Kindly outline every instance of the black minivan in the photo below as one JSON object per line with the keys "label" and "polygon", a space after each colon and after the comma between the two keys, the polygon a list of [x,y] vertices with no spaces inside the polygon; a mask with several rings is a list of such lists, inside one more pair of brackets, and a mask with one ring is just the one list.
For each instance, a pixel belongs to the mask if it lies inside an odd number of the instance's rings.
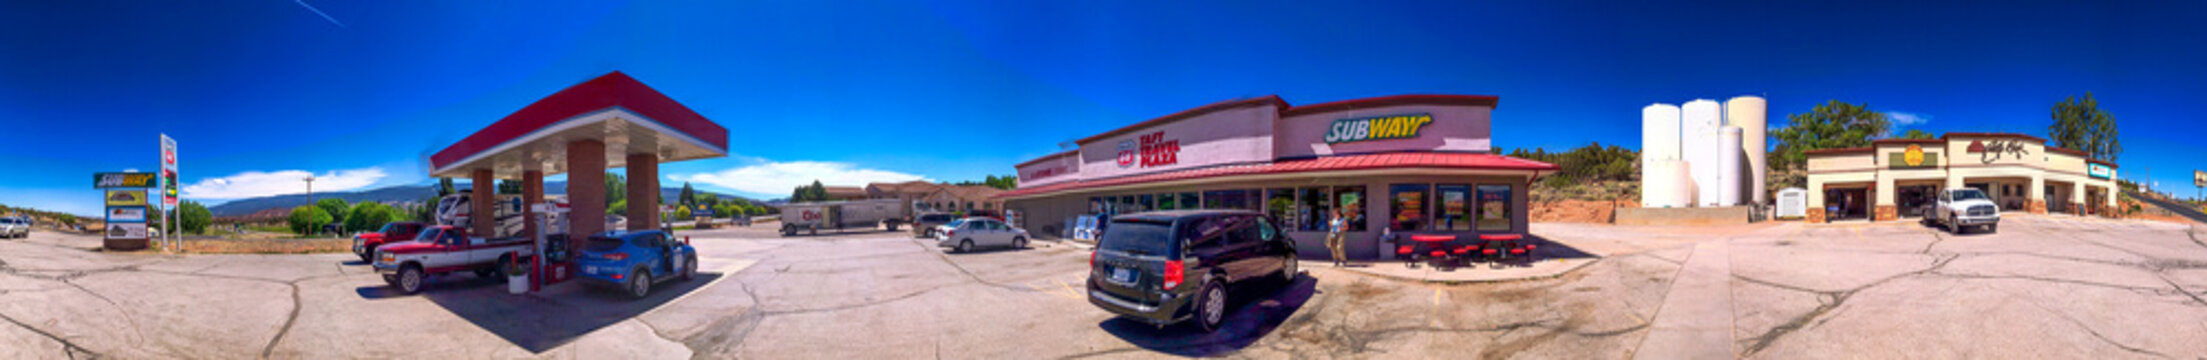
{"label": "black minivan", "polygon": [[1131,214],[1114,217],[1092,254],[1087,287],[1091,303],[1107,311],[1160,326],[1195,318],[1205,332],[1215,331],[1222,322],[1230,287],[1239,286],[1253,279],[1268,279],[1286,283],[1298,275],[1295,243],[1260,213],[1242,210],[1180,210]]}

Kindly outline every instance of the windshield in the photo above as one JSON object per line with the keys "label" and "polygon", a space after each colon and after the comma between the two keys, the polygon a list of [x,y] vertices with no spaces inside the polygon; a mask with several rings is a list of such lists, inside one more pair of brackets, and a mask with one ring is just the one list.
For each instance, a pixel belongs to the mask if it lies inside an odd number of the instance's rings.
{"label": "windshield", "polygon": [[437,235],[437,228],[431,227],[429,228],[425,228],[417,233],[413,241],[420,242],[424,242],[433,241]]}
{"label": "windshield", "polygon": [[401,235],[401,233],[404,229],[404,227],[397,223],[388,223],[376,232],[386,234],[389,236],[396,236]]}
{"label": "windshield", "polygon": [[958,220],[953,220],[945,224],[951,228],[961,228],[963,224],[968,221],[965,219],[956,219]]}
{"label": "windshield", "polygon": [[1954,201],[1971,200],[1975,199],[1984,200],[1989,200],[1989,198],[1980,191],[1973,189],[1954,190],[1951,195]]}
{"label": "windshield", "polygon": [[1098,242],[1101,249],[1124,252],[1130,255],[1160,256],[1173,257],[1176,247],[1171,236],[1171,226],[1167,222],[1121,220],[1112,222],[1103,236]]}

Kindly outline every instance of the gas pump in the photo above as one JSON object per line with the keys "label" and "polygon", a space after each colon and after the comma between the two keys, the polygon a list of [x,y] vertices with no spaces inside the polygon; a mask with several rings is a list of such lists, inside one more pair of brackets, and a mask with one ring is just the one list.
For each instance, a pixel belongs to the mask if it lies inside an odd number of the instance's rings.
{"label": "gas pump", "polygon": [[532,204],[535,217],[529,221],[535,221],[539,230],[536,234],[532,234],[535,249],[539,249],[540,261],[534,261],[531,280],[537,282],[532,285],[531,292],[541,290],[543,286],[553,285],[569,280],[573,275],[571,269],[573,261],[567,234],[569,228],[568,209],[565,204],[548,203]]}

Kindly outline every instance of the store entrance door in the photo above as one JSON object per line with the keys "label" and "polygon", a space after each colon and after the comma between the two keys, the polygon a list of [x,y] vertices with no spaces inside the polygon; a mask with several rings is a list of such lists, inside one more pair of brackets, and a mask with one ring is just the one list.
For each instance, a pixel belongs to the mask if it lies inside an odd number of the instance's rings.
{"label": "store entrance door", "polygon": [[1827,218],[1831,221],[1852,220],[1859,220],[1868,219],[1869,188],[1864,188],[1825,189],[1825,201]]}
{"label": "store entrance door", "polygon": [[1908,185],[1897,186],[1896,199],[1898,206],[1898,216],[1905,218],[1921,217],[1926,205],[1931,204],[1937,195],[1940,185],[1932,184]]}

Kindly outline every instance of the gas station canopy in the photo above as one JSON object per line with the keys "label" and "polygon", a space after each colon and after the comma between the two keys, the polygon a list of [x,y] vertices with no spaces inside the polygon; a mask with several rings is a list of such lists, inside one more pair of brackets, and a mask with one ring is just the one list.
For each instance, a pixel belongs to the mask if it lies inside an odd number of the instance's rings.
{"label": "gas station canopy", "polygon": [[520,179],[525,170],[536,170],[547,176],[569,172],[567,145],[576,141],[596,140],[602,142],[606,168],[626,167],[630,154],[656,154],[659,163],[726,156],[728,141],[727,130],[685,106],[623,73],[616,71],[557,92],[513,113],[431,156],[431,177],[468,178],[473,170],[489,168],[496,179]]}

